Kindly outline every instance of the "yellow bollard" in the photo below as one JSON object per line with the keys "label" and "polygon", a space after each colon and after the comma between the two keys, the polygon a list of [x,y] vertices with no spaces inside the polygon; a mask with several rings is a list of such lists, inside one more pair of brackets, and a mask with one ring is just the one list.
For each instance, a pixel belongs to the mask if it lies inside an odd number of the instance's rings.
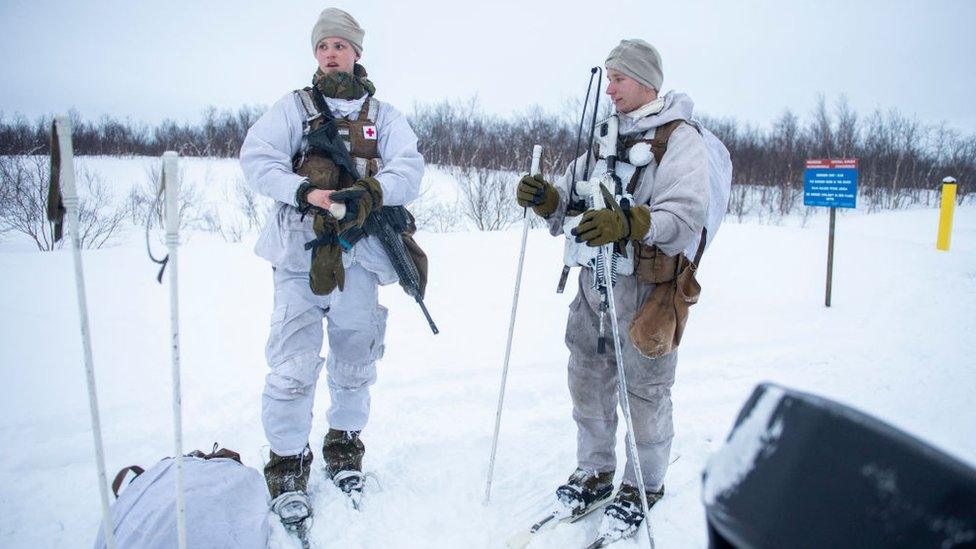
{"label": "yellow bollard", "polygon": [[943,181],[941,200],[940,216],[937,239],[937,250],[948,251],[950,246],[950,241],[954,210],[956,199],[956,191],[957,187],[956,180],[951,177],[946,177]]}

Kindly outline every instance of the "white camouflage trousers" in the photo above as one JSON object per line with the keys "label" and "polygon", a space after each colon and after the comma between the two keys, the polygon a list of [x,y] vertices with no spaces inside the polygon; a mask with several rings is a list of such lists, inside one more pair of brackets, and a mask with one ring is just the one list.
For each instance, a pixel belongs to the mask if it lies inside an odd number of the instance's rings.
{"label": "white camouflage trousers", "polygon": [[[577,425],[577,466],[587,471],[606,472],[616,470],[615,445],[616,441],[618,392],[617,373],[609,310],[605,319],[606,353],[598,354],[600,292],[591,288],[593,270],[583,267],[579,279],[579,292],[570,307],[565,340],[570,352],[568,371],[568,383],[573,402],[573,417]],[[674,382],[677,351],[654,360],[643,357],[631,344],[628,331],[632,318],[655,285],[638,282],[635,276],[619,276],[614,288],[622,354],[627,381],[632,420],[646,490],[658,491],[662,485],[669,462],[670,447],[673,436],[671,389]],[[636,486],[636,477],[628,455],[623,481]]]}
{"label": "white camouflage trousers", "polygon": [[[266,351],[267,362],[271,370],[267,375],[262,400],[262,420],[266,436],[275,454],[286,456],[301,453],[308,441],[312,423],[312,410],[317,381],[324,361],[331,400],[327,413],[329,427],[341,430],[362,430],[367,422],[370,406],[369,388],[376,380],[376,361],[383,356],[387,309],[378,303],[378,276],[354,262],[346,271],[343,291],[336,290],[325,296],[316,296],[310,289],[307,272],[298,272],[277,268],[274,273],[274,308]],[[327,361],[320,356],[323,343],[323,317],[327,322],[328,348]]]}

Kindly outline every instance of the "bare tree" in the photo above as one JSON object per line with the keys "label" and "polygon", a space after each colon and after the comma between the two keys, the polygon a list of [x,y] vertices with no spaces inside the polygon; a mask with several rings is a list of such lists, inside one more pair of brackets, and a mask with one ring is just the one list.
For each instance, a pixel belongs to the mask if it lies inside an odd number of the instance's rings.
{"label": "bare tree", "polygon": [[814,147],[814,151],[819,157],[826,158],[831,158],[834,153],[834,138],[830,116],[826,106],[826,100],[824,94],[819,94],[816,101],[816,104],[812,112],[812,117],[809,130]]}
{"label": "bare tree", "polygon": [[[5,204],[0,210],[0,232],[17,232],[30,237],[41,251],[48,251],[61,247],[64,241],[55,242],[53,238],[53,227],[47,219],[47,196],[50,177],[50,167],[48,158],[44,156],[0,156],[0,196]],[[80,245],[84,248],[100,248],[111,242],[119,233],[125,219],[129,214],[126,204],[117,207],[113,206],[114,198],[97,175],[83,168],[77,168],[76,180],[80,197],[78,208]]]}

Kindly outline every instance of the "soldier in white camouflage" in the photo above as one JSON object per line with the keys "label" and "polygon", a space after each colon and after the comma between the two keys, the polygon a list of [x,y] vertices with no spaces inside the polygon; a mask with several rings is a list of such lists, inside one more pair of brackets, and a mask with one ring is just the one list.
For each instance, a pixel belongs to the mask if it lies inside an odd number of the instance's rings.
{"label": "soldier in white camouflage", "polygon": [[[249,130],[239,157],[248,186],[277,202],[256,244],[255,252],[272,263],[275,299],[265,357],[270,368],[263,393],[262,423],[272,451],[265,473],[272,498],[292,508],[283,514],[299,515],[311,509],[305,494],[312,455],[309,440],[316,383],[324,364],[331,401],[327,414],[329,429],[322,446],[328,476],[352,497],[362,491],[362,463],[365,447],[359,436],[369,419],[370,387],[376,380],[376,361],[383,357],[387,310],[378,301],[378,287],[399,280],[386,254],[372,235],[345,250],[337,238],[341,231],[361,227],[369,213],[384,205],[404,205],[417,198],[424,167],[416,136],[401,113],[374,97],[376,89],[360,62],[365,32],[351,15],[334,7],[323,11],[312,29],[311,47],[318,66],[310,87],[290,92],[275,103]],[[329,136],[346,149],[352,168],[336,157],[323,144]],[[327,213],[332,203],[343,203],[351,214],[339,220]],[[327,359],[321,357],[324,336],[328,338]]]}

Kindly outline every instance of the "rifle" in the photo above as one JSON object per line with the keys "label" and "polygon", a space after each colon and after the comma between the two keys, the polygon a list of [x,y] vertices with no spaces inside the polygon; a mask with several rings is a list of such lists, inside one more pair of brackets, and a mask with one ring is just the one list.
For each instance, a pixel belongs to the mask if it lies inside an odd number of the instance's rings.
{"label": "rifle", "polygon": [[[404,206],[383,206],[370,214],[366,219],[362,228],[352,227],[338,234],[338,241],[343,250],[348,251],[361,239],[368,235],[376,236],[389,259],[399,279],[399,283],[406,293],[418,303],[433,333],[438,335],[439,331],[424,303],[419,271],[403,240],[403,233],[415,229],[412,217]],[[334,203],[328,211],[341,220],[340,214],[344,215],[344,204]]]}
{"label": "rifle", "polygon": [[[362,228],[352,227],[337,235],[338,242],[345,252],[349,250],[360,240],[367,235],[376,236],[389,259],[399,279],[400,285],[409,296],[413,297],[420,307],[433,333],[438,334],[438,329],[424,303],[419,271],[404,243],[402,233],[414,229],[412,218],[404,206],[385,206],[373,211],[366,219]],[[346,172],[354,181],[361,178],[345,144],[336,129],[334,117],[317,88],[313,88],[312,95],[325,122],[319,129],[307,135],[308,144],[327,154],[340,169]],[[327,213],[341,221],[346,215],[346,205],[342,203],[333,203]],[[306,248],[313,247],[320,239],[307,243]],[[327,215],[325,211],[314,208],[319,215]]]}

